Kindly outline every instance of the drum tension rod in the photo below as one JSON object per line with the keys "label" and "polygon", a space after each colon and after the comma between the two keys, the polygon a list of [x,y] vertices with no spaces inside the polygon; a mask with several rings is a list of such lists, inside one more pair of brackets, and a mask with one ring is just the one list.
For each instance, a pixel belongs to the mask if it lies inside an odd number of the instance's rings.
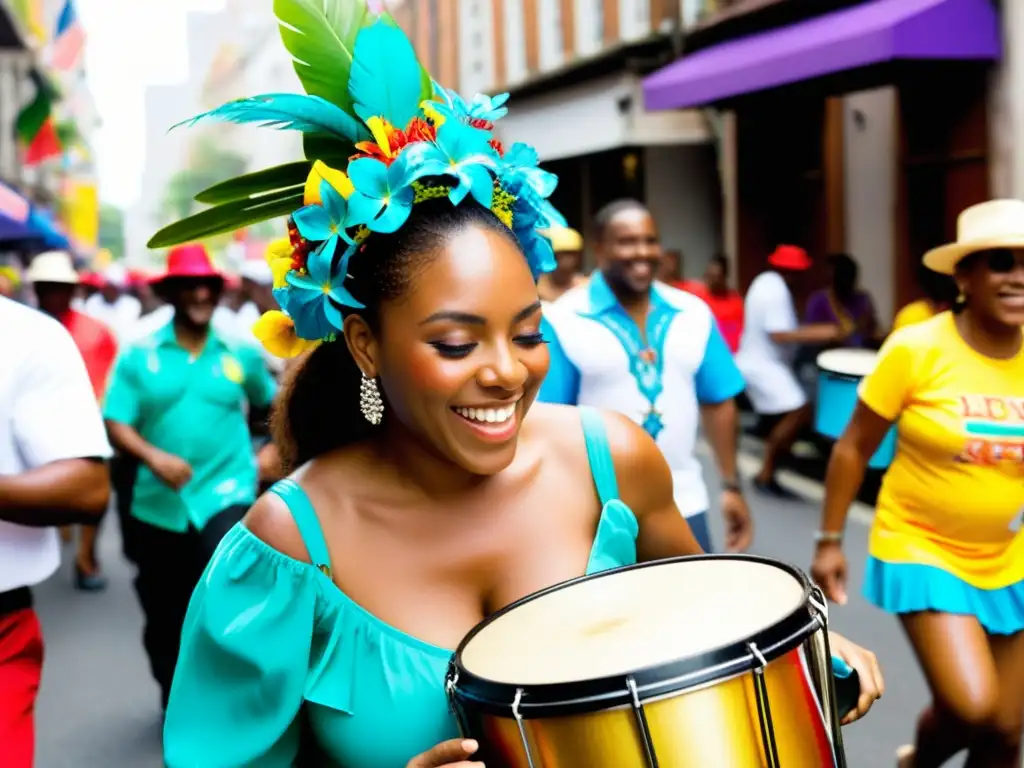
{"label": "drum tension rod", "polygon": [[516,692],[512,705],[512,712],[518,727],[528,768],[535,768],[530,745],[527,736],[524,722],[520,710],[520,706],[523,693],[523,689],[519,688]]}
{"label": "drum tension rod", "polygon": [[633,676],[629,676],[626,680],[627,686],[631,695],[633,709],[644,745],[649,768],[659,768],[659,765],[652,739],[649,726],[643,706],[640,700],[637,686]]}
{"label": "drum tension rod", "polygon": [[754,670],[754,690],[761,730],[767,768],[779,768],[779,757],[772,722],[769,698],[764,672],[768,665],[768,661],[754,642],[749,642],[747,647],[757,664]]}

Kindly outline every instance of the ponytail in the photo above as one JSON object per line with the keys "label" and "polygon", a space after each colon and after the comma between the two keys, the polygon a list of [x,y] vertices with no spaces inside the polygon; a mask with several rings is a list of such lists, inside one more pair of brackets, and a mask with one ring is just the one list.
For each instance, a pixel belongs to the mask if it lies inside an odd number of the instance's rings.
{"label": "ponytail", "polygon": [[271,415],[271,428],[274,441],[279,450],[287,472],[316,457],[341,446],[364,439],[373,427],[362,416],[359,406],[361,373],[342,339],[323,343],[304,355],[287,374]]}

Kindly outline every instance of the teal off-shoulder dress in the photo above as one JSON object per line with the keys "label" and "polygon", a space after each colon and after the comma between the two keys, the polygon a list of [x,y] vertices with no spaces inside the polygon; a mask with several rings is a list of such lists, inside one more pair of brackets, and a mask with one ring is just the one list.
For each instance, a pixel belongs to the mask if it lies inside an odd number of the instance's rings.
{"label": "teal off-shoulder dress", "polygon": [[[329,564],[324,538],[308,497],[294,481],[284,480],[272,488],[290,508],[314,564],[298,562],[267,545],[239,524],[226,535],[195,591],[184,626],[180,655],[166,715],[164,734],[165,761],[169,768],[289,768],[297,756],[302,711],[329,765],[341,768],[404,768],[409,759],[458,733],[444,690],[444,676],[453,651],[418,640],[380,621],[343,593],[317,566]],[[598,411],[580,408],[592,475],[603,507],[587,570],[590,574],[636,562],[637,519],[620,499],[603,419]]]}

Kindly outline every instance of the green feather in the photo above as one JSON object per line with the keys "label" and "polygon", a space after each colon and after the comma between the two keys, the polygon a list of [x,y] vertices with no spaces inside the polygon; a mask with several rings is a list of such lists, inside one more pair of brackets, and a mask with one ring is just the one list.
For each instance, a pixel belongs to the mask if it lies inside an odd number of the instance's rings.
{"label": "green feather", "polygon": [[162,248],[181,244],[240,229],[253,224],[290,214],[303,205],[303,190],[290,188],[253,198],[229,202],[200,212],[163,228],[152,237],[146,245],[151,249]]}
{"label": "green feather", "polygon": [[282,41],[292,57],[295,70],[307,93],[324,98],[352,114],[353,103],[348,91],[348,83],[355,45],[355,40],[360,30],[370,25],[378,18],[368,10],[365,0],[274,0],[273,8],[279,24]]}
{"label": "green feather", "polygon": [[343,169],[347,166],[348,160],[356,151],[354,144],[340,140],[335,137],[322,134],[303,134],[303,148],[305,157],[310,161],[320,160],[332,167]]}
{"label": "green feather", "polygon": [[206,204],[217,204],[245,199],[251,196],[303,185],[312,166],[311,161],[303,160],[273,167],[240,176],[218,183],[203,190],[195,196],[195,201]]}

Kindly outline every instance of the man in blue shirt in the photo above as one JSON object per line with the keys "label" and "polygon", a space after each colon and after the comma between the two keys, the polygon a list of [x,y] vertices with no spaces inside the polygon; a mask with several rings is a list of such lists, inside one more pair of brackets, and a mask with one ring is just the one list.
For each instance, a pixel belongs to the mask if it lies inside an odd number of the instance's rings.
{"label": "man in blue shirt", "polygon": [[739,484],[736,465],[738,418],[734,397],[744,390],[744,383],[708,306],[695,296],[655,282],[662,256],[658,232],[652,215],[643,204],[633,199],[610,203],[595,216],[597,268],[588,283],[571,291],[545,310],[545,332],[550,342],[551,368],[539,395],[542,401],[593,406],[621,412],[643,426],[662,450],[673,474],[676,503],[705,551],[712,551],[706,515],[710,502],[695,448],[700,416],[721,473],[724,488],[720,504],[726,522],[728,551],[744,551],[752,541],[752,522]]}
{"label": "man in blue shirt", "polygon": [[145,617],[144,642],[154,676],[161,687],[165,706],[173,676],[185,614],[192,591],[223,535],[241,519],[257,495],[258,469],[249,434],[247,409],[269,409],[276,386],[256,346],[216,333],[211,324],[223,284],[201,245],[187,245],[171,250],[167,273],[157,285],[175,311],[169,323],[125,347],[118,359],[105,399],[104,414],[113,444],[140,463],[133,491],[127,531],[138,572],[135,585]]}

